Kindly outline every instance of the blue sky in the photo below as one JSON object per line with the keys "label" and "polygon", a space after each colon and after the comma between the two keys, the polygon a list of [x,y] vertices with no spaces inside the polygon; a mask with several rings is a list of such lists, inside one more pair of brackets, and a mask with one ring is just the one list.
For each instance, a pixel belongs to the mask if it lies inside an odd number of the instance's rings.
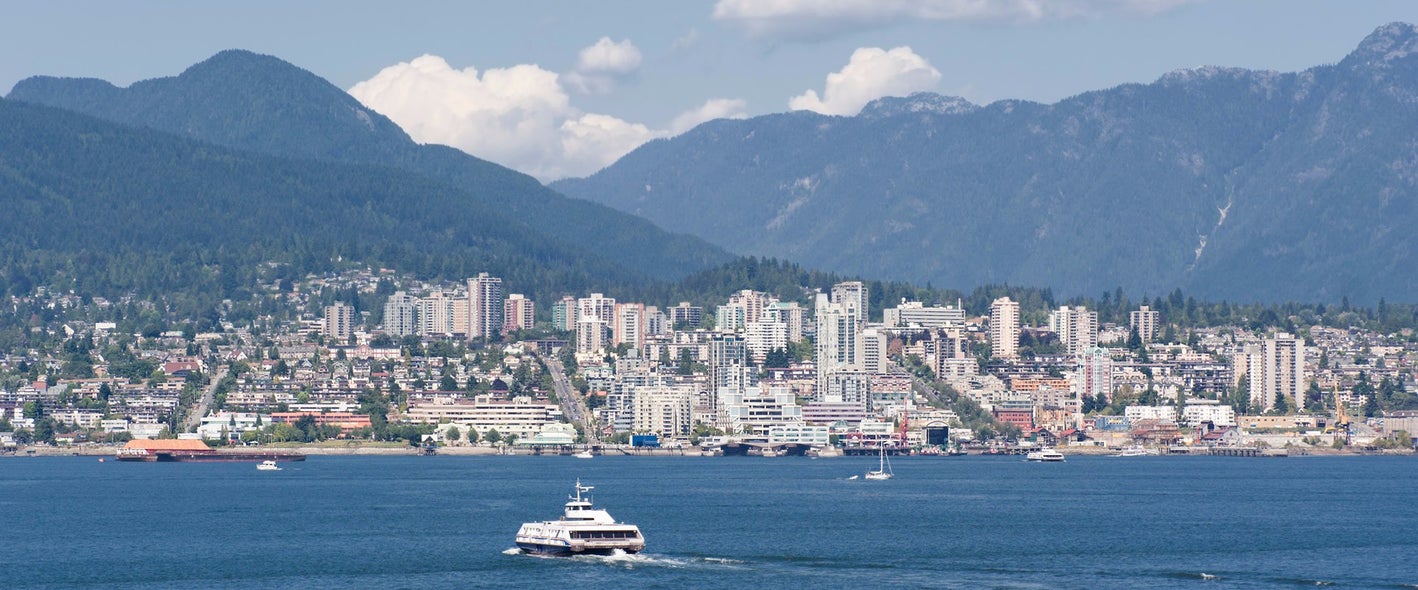
{"label": "blue sky", "polygon": [[873,97],[927,89],[983,103],[1008,98],[1052,102],[1084,91],[1155,79],[1170,70],[1209,65],[1292,71],[1339,60],[1376,27],[1391,21],[1418,22],[1418,2],[1390,0],[708,0],[576,2],[419,2],[308,1],[116,2],[61,0],[0,3],[0,91],[34,74],[99,77],[124,86],[136,80],[174,74],[222,49],[241,48],[272,54],[319,74],[398,122],[419,141],[445,143],[546,179],[590,173],[648,139],[673,135],[709,117],[755,115],[803,108],[848,115]]}

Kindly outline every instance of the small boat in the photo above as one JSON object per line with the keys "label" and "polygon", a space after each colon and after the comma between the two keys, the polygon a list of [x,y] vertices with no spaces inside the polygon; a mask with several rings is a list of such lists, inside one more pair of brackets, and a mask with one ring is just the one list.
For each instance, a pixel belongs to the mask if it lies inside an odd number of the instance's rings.
{"label": "small boat", "polygon": [[1128,457],[1151,456],[1155,456],[1159,454],[1159,452],[1155,450],[1149,449],[1139,445],[1121,448],[1118,453],[1111,456],[1116,457]]}
{"label": "small boat", "polygon": [[636,525],[616,522],[606,511],[593,508],[591,499],[583,494],[595,489],[591,486],[583,486],[578,479],[575,486],[575,493],[565,505],[564,514],[559,520],[523,523],[516,536],[516,544],[523,552],[559,556],[583,554],[609,555],[619,551],[632,554],[644,549],[645,539]]}
{"label": "small boat", "polygon": [[274,460],[265,460],[257,465],[257,470],[268,471],[278,471],[282,469],[277,464]]}
{"label": "small boat", "polygon": [[574,454],[572,456],[579,459],[590,459],[594,457],[594,456],[590,450],[584,450]]}
{"label": "small boat", "polygon": [[1062,462],[1066,459],[1064,455],[1051,447],[1045,447],[1026,454],[1026,461],[1047,462]]}
{"label": "small boat", "polygon": [[885,450],[885,446],[880,446],[879,467],[877,470],[871,470],[866,472],[864,479],[869,480],[884,480],[891,479],[893,475],[889,461],[886,457]]}

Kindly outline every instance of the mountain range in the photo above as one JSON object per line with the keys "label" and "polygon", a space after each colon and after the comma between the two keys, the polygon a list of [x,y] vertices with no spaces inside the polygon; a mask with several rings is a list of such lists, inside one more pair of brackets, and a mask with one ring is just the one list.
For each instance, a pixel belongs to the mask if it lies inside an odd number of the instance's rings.
{"label": "mountain range", "polygon": [[1010,99],[980,106],[960,98],[926,94],[876,100],[853,117],[796,112],[706,123],[678,137],[649,142],[591,177],[554,182],[551,188],[644,217],[671,231],[691,233],[738,253],[781,257],[831,271],[963,288],[992,283],[1045,285],[1062,294],[1090,295],[1120,287],[1137,294],[1158,295],[1180,288],[1198,296],[1263,301],[1418,300],[1418,207],[1418,29],[1396,22],[1379,28],[1339,62],[1290,73],[1211,67],[1172,72],[1149,84],[1132,84],[1081,94],[1049,105]]}
{"label": "mountain range", "polygon": [[[148,129],[266,157],[333,164],[358,169],[384,171],[411,182],[436,186],[438,198],[388,204],[390,215],[411,218],[442,214],[450,220],[480,219],[470,227],[514,227],[523,243],[539,245],[539,252],[576,252],[567,259],[542,258],[543,262],[598,261],[583,269],[589,278],[610,267],[619,268],[605,278],[636,276],[652,279],[676,279],[730,260],[732,255],[695,237],[669,234],[644,220],[589,201],[567,198],[523,174],[445,146],[417,144],[392,121],[366,107],[321,77],[277,58],[241,50],[227,50],[192,66],[178,76],[141,81],[123,89],[101,80],[38,76],[19,81],[6,99],[60,108],[138,129]],[[404,198],[401,193],[372,197],[389,201]],[[410,211],[414,206],[433,207],[433,211]],[[435,223],[426,230],[437,231],[444,225]],[[371,240],[391,239],[383,235],[370,235]]]}

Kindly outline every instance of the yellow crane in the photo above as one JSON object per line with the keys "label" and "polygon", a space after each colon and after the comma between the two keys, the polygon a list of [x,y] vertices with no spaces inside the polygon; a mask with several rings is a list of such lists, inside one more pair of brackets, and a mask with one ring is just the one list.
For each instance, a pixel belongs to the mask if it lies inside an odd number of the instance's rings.
{"label": "yellow crane", "polygon": [[1350,444],[1350,421],[1345,410],[1344,404],[1339,400],[1338,393],[1337,384],[1332,391],[1335,401],[1336,410],[1334,427],[1336,435],[1343,434],[1344,438],[1344,442],[1346,445]]}

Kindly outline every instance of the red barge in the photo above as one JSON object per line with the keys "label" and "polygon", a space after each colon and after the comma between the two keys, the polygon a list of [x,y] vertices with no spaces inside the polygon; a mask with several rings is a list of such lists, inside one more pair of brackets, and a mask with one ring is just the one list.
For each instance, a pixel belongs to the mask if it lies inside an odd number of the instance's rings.
{"label": "red barge", "polygon": [[307,458],[304,454],[278,451],[222,451],[214,449],[199,440],[185,440],[163,439],[161,440],[133,440],[117,451],[115,459],[119,461],[148,462],[250,462],[273,461],[282,462],[303,461]]}

